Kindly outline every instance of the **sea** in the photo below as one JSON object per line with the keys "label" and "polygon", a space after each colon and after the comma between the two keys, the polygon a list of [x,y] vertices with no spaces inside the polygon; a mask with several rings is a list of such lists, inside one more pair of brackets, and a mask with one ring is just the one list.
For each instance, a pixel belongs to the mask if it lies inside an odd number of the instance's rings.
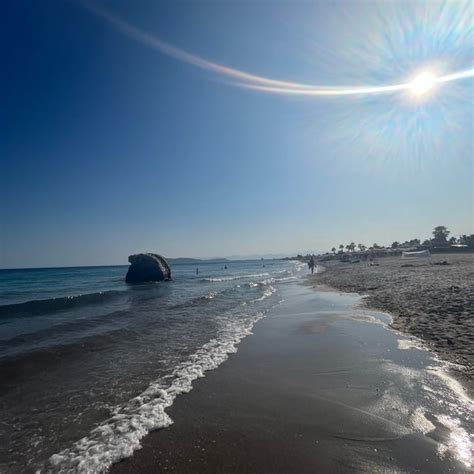
{"label": "sea", "polygon": [[193,381],[223,363],[230,354],[237,351],[239,342],[252,332],[253,325],[282,300],[281,287],[298,279],[304,267],[300,262],[277,260],[257,260],[183,264],[172,264],[172,281],[129,286],[124,281],[128,266],[117,266],[0,270],[0,472],[100,472],[108,469],[111,464],[132,455],[145,435],[152,430],[163,429],[174,422],[166,412],[177,396],[192,389]]}

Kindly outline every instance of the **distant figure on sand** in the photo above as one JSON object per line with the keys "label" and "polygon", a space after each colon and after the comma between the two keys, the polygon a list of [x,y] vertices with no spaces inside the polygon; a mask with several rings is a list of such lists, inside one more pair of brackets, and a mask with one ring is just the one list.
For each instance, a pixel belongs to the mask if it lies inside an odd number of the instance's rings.
{"label": "distant figure on sand", "polygon": [[315,263],[314,256],[312,255],[308,263],[308,266],[311,271],[312,275],[314,273]]}

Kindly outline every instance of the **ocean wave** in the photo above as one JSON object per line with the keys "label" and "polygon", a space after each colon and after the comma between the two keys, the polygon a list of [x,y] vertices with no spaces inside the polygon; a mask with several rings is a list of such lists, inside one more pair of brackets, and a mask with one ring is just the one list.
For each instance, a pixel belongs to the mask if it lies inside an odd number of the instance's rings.
{"label": "ocean wave", "polygon": [[115,290],[70,296],[28,301],[23,303],[19,303],[0,306],[0,318],[12,316],[16,317],[23,316],[29,316],[42,315],[64,310],[79,306],[86,305],[103,303],[108,300],[124,293],[125,291]]}
{"label": "ocean wave", "polygon": [[116,410],[113,416],[105,422],[92,430],[89,435],[76,442],[72,447],[50,456],[48,470],[57,473],[75,472],[84,473],[105,471],[115,462],[131,456],[135,450],[139,449],[141,439],[151,431],[170,426],[173,422],[166,412],[179,394],[189,392],[192,388],[192,382],[196,379],[204,376],[205,372],[216,368],[228,358],[228,354],[236,352],[238,343],[245,337],[250,334],[255,322],[263,317],[265,313],[261,312],[245,320],[229,319],[217,337],[208,342],[198,350],[185,362],[179,365],[173,372],[170,380],[166,384],[161,380],[151,384],[143,393],[129,401],[126,405]]}
{"label": "ocean wave", "polygon": [[278,278],[272,277],[259,282],[247,282],[249,283],[245,284],[251,288],[255,288],[261,286],[267,286],[271,285],[275,283],[279,283],[284,282],[296,280],[298,278],[295,276],[289,276],[287,277],[282,277]]}
{"label": "ocean wave", "polygon": [[179,303],[171,306],[172,309],[183,308],[188,308],[194,305],[198,305],[208,303],[224,293],[226,290],[222,291],[210,291],[205,294]]}
{"label": "ocean wave", "polygon": [[295,280],[298,278],[295,276],[290,276],[286,277],[281,277],[279,278],[271,277],[260,282],[258,283],[265,286],[272,285],[272,284],[286,282]]}
{"label": "ocean wave", "polygon": [[307,265],[306,263],[298,262],[299,263],[295,264],[295,270],[298,272],[305,268]]}
{"label": "ocean wave", "polygon": [[276,271],[275,274],[285,274],[292,275],[292,271],[291,270],[287,270],[283,269],[285,270]]}
{"label": "ocean wave", "polygon": [[[129,312],[124,310],[117,310],[105,314],[90,318],[68,319],[61,323],[31,332],[23,332],[12,337],[8,338],[2,338],[0,341],[0,357],[15,355],[17,347],[27,352],[39,349],[51,349],[65,344],[67,340],[69,345],[74,341],[78,341],[86,335],[101,335],[115,331],[123,319],[129,316]],[[112,326],[106,323],[113,321]]]}
{"label": "ocean wave", "polygon": [[0,388],[4,388],[13,383],[19,378],[25,378],[34,377],[43,370],[46,371],[57,366],[59,361],[66,363],[68,359],[78,359],[84,357],[85,354],[100,350],[107,346],[115,344],[117,340],[138,341],[141,335],[132,329],[122,327],[114,330],[86,336],[80,336],[77,340],[61,343],[57,343],[53,345],[37,346],[33,349],[19,353],[13,353],[0,357],[0,380],[3,382]]}
{"label": "ocean wave", "polygon": [[272,286],[272,284],[286,282],[293,281],[297,279],[297,277],[292,275],[293,276],[281,277],[271,277],[259,282],[254,282],[252,281],[245,284],[251,288],[255,288],[260,286],[263,287],[271,289],[272,293],[276,291]]}
{"label": "ocean wave", "polygon": [[271,275],[267,272],[263,273],[253,274],[245,274],[226,277],[204,278],[200,281],[209,282],[220,282],[237,280],[249,278],[254,278],[267,276]]}
{"label": "ocean wave", "polygon": [[273,286],[269,285],[267,285],[267,287],[264,292],[262,296],[258,298],[252,300],[249,302],[254,303],[259,302],[264,300],[276,292],[276,290]]}
{"label": "ocean wave", "polygon": [[211,291],[204,295],[195,298],[190,301],[185,303],[183,306],[187,306],[190,304],[206,303],[212,300],[213,300],[224,293],[225,293],[225,289],[224,291]]}

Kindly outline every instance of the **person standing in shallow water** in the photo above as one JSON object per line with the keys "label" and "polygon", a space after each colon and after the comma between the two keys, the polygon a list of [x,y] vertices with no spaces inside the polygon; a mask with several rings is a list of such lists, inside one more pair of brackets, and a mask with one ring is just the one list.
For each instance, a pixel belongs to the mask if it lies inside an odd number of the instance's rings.
{"label": "person standing in shallow water", "polygon": [[311,271],[312,275],[314,273],[315,263],[314,256],[312,255],[308,263],[308,266]]}
{"label": "person standing in shallow water", "polygon": [[196,275],[200,274],[199,273],[199,268],[196,268]]}

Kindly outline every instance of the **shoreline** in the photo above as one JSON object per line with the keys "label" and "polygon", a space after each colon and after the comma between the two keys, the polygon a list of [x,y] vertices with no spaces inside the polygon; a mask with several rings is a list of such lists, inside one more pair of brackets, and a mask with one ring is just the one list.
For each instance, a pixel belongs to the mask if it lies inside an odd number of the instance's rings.
{"label": "shoreline", "polygon": [[432,256],[428,262],[413,262],[394,257],[379,258],[377,266],[369,266],[365,263],[352,264],[342,263],[338,261],[324,262],[322,266],[323,271],[307,276],[304,285],[311,287],[317,291],[340,291],[346,293],[356,293],[362,297],[361,306],[368,309],[382,311],[388,313],[392,319],[389,327],[408,336],[415,336],[430,350],[451,364],[451,369],[467,388],[470,394],[474,393],[474,322],[472,318],[474,311],[474,294],[468,283],[474,280],[474,255],[437,254]]}
{"label": "shoreline", "polygon": [[384,314],[358,308],[360,296],[327,292],[316,292],[295,282],[283,290],[284,302],[273,309],[255,325],[253,333],[239,344],[238,351],[216,370],[195,381],[190,392],[179,396],[167,411],[173,423],[170,427],[150,433],[142,440],[142,448],[131,457],[111,466],[111,473],[174,472],[185,473],[230,472],[328,472],[353,471],[414,470],[434,472],[461,471],[468,462],[461,448],[453,444],[453,431],[448,423],[455,414],[460,419],[456,434],[464,436],[473,430],[468,415],[470,401],[451,378],[448,384],[442,374],[442,367],[429,352],[402,346],[406,338],[386,329],[387,318]]}
{"label": "shoreline", "polygon": [[[5,409],[0,429],[0,472],[101,472],[139,448],[141,439],[150,431],[171,424],[166,411],[178,395],[191,389],[192,383],[206,371],[216,368],[250,331],[256,321],[281,299],[275,287],[297,278],[301,263],[274,262],[235,262],[226,269],[221,263],[201,268],[198,276],[194,265],[183,265],[174,269],[174,283],[125,284],[123,269],[101,267],[97,270],[52,271],[47,279],[39,278],[36,270],[1,282],[9,297],[28,296],[28,302],[1,306],[2,337],[0,343],[0,402]],[[77,292],[84,296],[72,296]]]}

